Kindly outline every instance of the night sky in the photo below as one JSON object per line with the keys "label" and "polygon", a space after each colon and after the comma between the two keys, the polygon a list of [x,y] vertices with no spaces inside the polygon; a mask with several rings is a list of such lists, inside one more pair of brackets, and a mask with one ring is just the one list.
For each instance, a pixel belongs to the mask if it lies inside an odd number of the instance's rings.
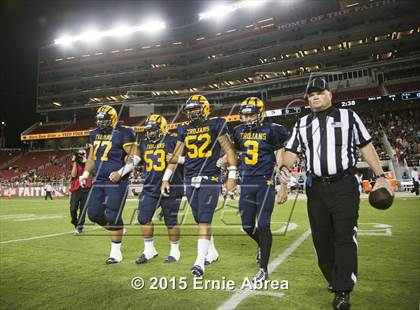
{"label": "night sky", "polygon": [[115,1],[111,0],[105,1],[67,1],[53,0],[47,1],[0,0],[0,32],[2,41],[1,48],[0,93],[0,121],[6,121],[6,147],[17,147],[21,146],[19,138],[21,132],[37,121],[42,120],[41,116],[35,113],[37,68],[37,48],[49,44],[64,31],[68,31],[72,34],[83,32],[83,27],[89,23],[94,24],[103,29],[111,28],[110,22],[114,23],[124,19],[129,24],[138,24],[141,17],[158,16],[164,20],[168,26],[191,22],[197,19],[198,13],[206,9],[216,1],[213,1]]}

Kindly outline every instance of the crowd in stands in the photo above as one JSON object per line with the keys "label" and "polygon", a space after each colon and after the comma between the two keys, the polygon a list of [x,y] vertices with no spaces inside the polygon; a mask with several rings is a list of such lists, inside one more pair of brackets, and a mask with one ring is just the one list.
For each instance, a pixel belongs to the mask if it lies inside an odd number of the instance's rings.
{"label": "crowd in stands", "polygon": [[[380,160],[388,160],[391,158],[390,157],[383,144],[383,137],[385,132],[386,134],[386,129],[384,130],[382,123],[376,118],[372,116],[367,116],[363,117],[366,127],[367,127],[372,138],[372,142],[378,154]],[[359,161],[361,161],[363,157],[359,156]]]}
{"label": "crowd in stands", "polygon": [[[362,115],[366,125],[369,130],[372,137],[372,141],[376,149],[381,160],[388,160],[392,158],[401,163],[408,162],[410,166],[415,166],[419,165],[420,155],[420,127],[419,123],[420,115],[420,109],[409,110],[402,110],[377,114],[378,115]],[[384,146],[383,139],[384,134],[385,134],[392,148],[391,152],[387,152]]]}
{"label": "crowd in stands", "polygon": [[8,168],[4,170],[0,170],[0,179],[7,185],[25,184],[35,186],[41,186],[46,182],[63,182],[68,180],[70,175],[70,159],[73,152],[65,151],[46,151],[42,152],[30,152],[26,153],[15,161],[11,163]]}
{"label": "crowd in stands", "polygon": [[389,113],[385,113],[379,116],[378,119],[383,125],[389,141],[390,142],[394,152],[395,159],[400,162],[404,162],[405,161],[414,163],[414,165],[418,165],[420,158],[420,125],[419,121],[420,117],[420,109],[414,110],[406,110]]}

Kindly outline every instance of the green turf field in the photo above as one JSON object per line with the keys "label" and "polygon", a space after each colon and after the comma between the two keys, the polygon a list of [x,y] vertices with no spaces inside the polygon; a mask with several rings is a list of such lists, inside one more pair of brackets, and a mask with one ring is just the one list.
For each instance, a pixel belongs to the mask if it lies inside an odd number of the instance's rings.
{"label": "green turf field", "polygon": [[[330,304],[333,296],[327,292],[325,282],[318,269],[312,244],[308,231],[305,201],[298,201],[289,231],[286,236],[274,235],[271,261],[277,265],[270,275],[271,280],[288,280],[287,290],[194,290],[190,269],[195,260],[196,248],[195,226],[190,211],[182,219],[181,260],[173,264],[164,264],[163,259],[169,254],[169,245],[164,226],[156,227],[155,245],[160,255],[145,265],[135,265],[134,261],[143,249],[143,243],[136,220],[129,226],[122,247],[124,260],[121,264],[108,266],[104,263],[109,253],[109,240],[103,229],[89,225],[84,236],[74,236],[69,221],[68,200],[52,201],[23,199],[0,200],[0,309],[7,309],[185,309],[216,309],[221,306],[225,309],[330,309]],[[359,281],[351,297],[352,309],[419,309],[420,291],[420,200],[413,198],[398,198],[390,210],[380,211],[371,208],[364,200],[361,205],[359,233]],[[256,244],[241,232],[235,202],[215,214],[215,241],[221,260],[206,268],[205,280],[234,280],[238,289],[246,277],[253,277],[257,270],[255,259]],[[272,231],[281,231],[293,205],[290,199],[286,205],[276,207],[273,217]],[[171,280],[166,290],[150,290],[150,277],[175,277],[178,288],[173,290]],[[126,203],[124,221],[129,222],[137,203],[134,199]],[[141,290],[132,289],[131,283],[132,277],[141,276],[145,281],[145,287]],[[183,291],[179,286],[182,277],[186,277],[188,288]],[[165,288],[165,278],[160,282]]]}

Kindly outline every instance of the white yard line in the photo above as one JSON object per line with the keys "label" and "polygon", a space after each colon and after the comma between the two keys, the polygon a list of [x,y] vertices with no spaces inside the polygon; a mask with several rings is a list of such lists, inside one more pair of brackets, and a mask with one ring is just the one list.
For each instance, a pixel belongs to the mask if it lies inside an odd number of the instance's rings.
{"label": "white yard line", "polygon": [[[269,274],[282,264],[310,235],[311,233],[310,229],[308,229],[297,239],[284,251],[275,258],[268,266]],[[236,293],[219,307],[218,310],[229,310],[234,309],[244,300],[250,295],[254,293],[254,290],[246,289]]]}
{"label": "white yard line", "polygon": [[[52,234],[44,235],[37,236],[19,239],[10,240],[0,241],[0,244],[15,243],[19,242],[32,240],[41,239],[59,236],[63,235],[70,234],[74,233],[74,230],[66,232]],[[89,230],[90,231],[98,229],[98,227],[94,227],[93,229]]]}

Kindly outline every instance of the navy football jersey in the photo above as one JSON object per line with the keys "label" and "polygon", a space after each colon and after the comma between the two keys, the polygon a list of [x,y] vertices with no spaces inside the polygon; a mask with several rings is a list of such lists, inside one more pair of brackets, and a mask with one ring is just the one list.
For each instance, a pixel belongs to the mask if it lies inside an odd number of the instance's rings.
{"label": "navy football jersey", "polygon": [[190,123],[186,123],[182,125],[178,126],[178,140],[185,144],[185,162],[184,167],[186,177],[203,176],[216,176],[220,175],[220,168],[216,167],[216,163],[220,156],[221,148],[217,138],[228,133],[228,129],[225,120],[220,118],[215,118],[211,119],[205,120],[198,125],[194,125]]}
{"label": "navy football jersey", "polygon": [[[136,136],[134,131],[130,128],[122,126],[117,126],[111,133],[103,134],[98,127],[91,131],[89,137],[89,146],[93,146],[93,152],[95,163],[94,173],[97,179],[109,180],[110,172],[117,171],[125,165],[125,158],[126,154],[123,147],[133,145],[136,143]],[[128,178],[128,174],[122,178],[124,179]]]}
{"label": "navy football jersey", "polygon": [[263,176],[272,177],[276,162],[275,151],[281,149],[287,141],[287,132],[286,128],[280,125],[268,123],[263,123],[258,128],[247,131],[242,124],[235,127],[233,135],[235,147],[240,153],[240,172],[241,176]]}
{"label": "navy football jersey", "polygon": [[[145,178],[143,190],[143,194],[145,194],[156,197],[159,197],[161,193],[161,185],[163,176],[166,168],[167,168],[166,155],[170,153],[173,154],[177,140],[176,134],[171,135],[167,134],[161,141],[154,143],[146,139],[141,141],[140,146],[140,151],[142,160],[145,164]],[[183,183],[183,167],[179,164],[172,177],[171,181],[170,196],[173,197],[182,197],[184,192]]]}

